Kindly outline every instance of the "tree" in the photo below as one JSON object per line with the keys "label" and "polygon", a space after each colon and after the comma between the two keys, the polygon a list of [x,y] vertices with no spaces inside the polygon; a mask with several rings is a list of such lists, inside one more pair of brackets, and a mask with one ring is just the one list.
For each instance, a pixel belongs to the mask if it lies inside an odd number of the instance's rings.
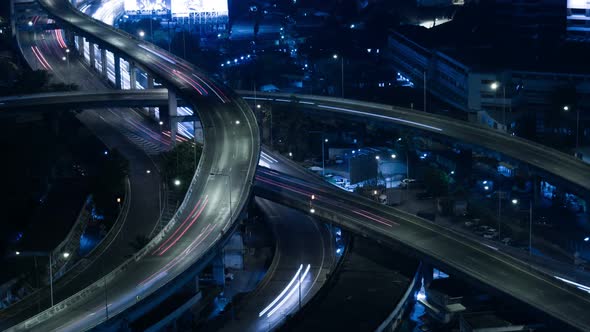
{"label": "tree", "polygon": [[178,144],[170,151],[162,153],[162,169],[166,179],[169,181],[176,179],[180,180],[180,185],[178,189],[182,191],[186,191],[192,179],[202,152],[202,147],[199,145],[192,142],[183,142]]}
{"label": "tree", "polygon": [[431,193],[436,197],[445,195],[448,193],[448,189],[449,179],[447,174],[441,170],[435,167],[429,166],[424,171],[424,181],[427,187],[427,190]]}

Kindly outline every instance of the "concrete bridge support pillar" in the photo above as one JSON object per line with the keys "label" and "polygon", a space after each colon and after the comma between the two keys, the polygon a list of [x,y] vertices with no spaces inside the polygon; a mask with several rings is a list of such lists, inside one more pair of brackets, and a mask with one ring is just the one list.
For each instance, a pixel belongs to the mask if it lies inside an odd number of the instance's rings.
{"label": "concrete bridge support pillar", "polygon": [[78,50],[80,57],[84,58],[84,46],[85,48],[84,38],[80,36],[77,36],[78,44]]}
{"label": "concrete bridge support pillar", "polygon": [[223,253],[219,252],[213,260],[212,263],[212,272],[214,281],[216,285],[220,286],[224,286],[225,284],[225,271],[223,259]]}
{"label": "concrete bridge support pillar", "polygon": [[108,82],[108,78],[107,65],[108,65],[107,58],[107,54],[106,49],[102,49],[100,50],[101,54],[101,69],[103,78],[107,80]]}
{"label": "concrete bridge support pillar", "polygon": [[168,90],[168,111],[171,135],[171,139],[173,147],[176,143],[176,137],[178,125],[176,121],[177,111],[177,101],[175,92],[171,90]]}
{"label": "concrete bridge support pillar", "polygon": [[134,63],[130,61],[129,64],[130,85],[130,90],[135,90],[137,87],[137,82],[136,84],[137,79],[136,72],[136,67]]}
{"label": "concrete bridge support pillar", "polygon": [[96,66],[95,55],[95,44],[91,43],[89,43],[89,50],[90,68],[93,70],[95,70]]}
{"label": "concrete bridge support pillar", "polygon": [[[153,76],[148,73],[146,73],[147,79],[147,89],[153,89],[154,87],[154,80]],[[155,118],[155,111],[154,107],[149,107],[148,110],[148,115],[153,118]]]}
{"label": "concrete bridge support pillar", "polygon": [[422,261],[421,268],[421,273],[423,277],[424,285],[425,288],[428,288],[433,279],[433,274],[434,270],[432,266],[429,263]]}
{"label": "concrete bridge support pillar", "polygon": [[75,48],[74,38],[75,38],[74,34],[69,30],[64,30],[65,32],[65,40],[67,47],[71,50]]}
{"label": "concrete bridge support pillar", "polygon": [[121,65],[120,58],[119,56],[115,54],[114,56],[114,60],[115,80],[115,88],[119,90],[122,88],[121,69]]}

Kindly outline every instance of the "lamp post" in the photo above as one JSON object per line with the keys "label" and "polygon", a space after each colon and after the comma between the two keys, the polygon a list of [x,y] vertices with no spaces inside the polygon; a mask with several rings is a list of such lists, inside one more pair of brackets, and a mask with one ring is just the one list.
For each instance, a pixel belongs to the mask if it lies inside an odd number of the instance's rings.
{"label": "lamp post", "polygon": [[[579,114],[580,116],[579,108],[576,108],[576,145],[575,145],[577,150],[579,146]],[[570,108],[569,105],[565,105],[564,107],[563,105],[563,109],[565,112],[569,112]]]}
{"label": "lamp post", "polygon": [[[15,251],[14,254],[16,256],[23,256],[34,257],[35,263],[35,268],[37,267],[37,263],[36,257],[48,257],[49,261],[49,275],[50,295],[50,299],[51,307],[55,306],[54,305],[53,279],[53,252],[44,252],[30,251],[32,252]],[[68,259],[72,255],[68,252],[62,252],[61,255],[64,259]]]}
{"label": "lamp post", "polygon": [[325,139],[322,139],[322,176],[325,177],[325,143],[328,143],[329,140],[327,138],[323,138]]}
{"label": "lamp post", "polygon": [[[529,216],[529,255],[532,255],[532,233],[533,213],[533,200],[532,196],[529,202],[529,210],[528,208]],[[520,203],[518,199],[513,199],[512,202],[513,205],[519,205],[519,203]]]}
{"label": "lamp post", "polygon": [[[503,124],[506,128],[507,130],[506,115],[506,92],[505,85],[501,84],[503,85],[501,85],[503,94],[502,93],[503,98],[502,100],[503,118]],[[500,83],[496,82],[493,82],[490,86],[492,90],[496,91],[500,86]]]}
{"label": "lamp post", "polygon": [[[342,56],[340,56],[341,62],[341,96],[343,99],[344,95],[344,78],[343,74],[344,70],[343,71],[344,65],[344,57]],[[334,54],[333,57],[333,59],[337,60],[339,56],[337,55],[339,54]]]}

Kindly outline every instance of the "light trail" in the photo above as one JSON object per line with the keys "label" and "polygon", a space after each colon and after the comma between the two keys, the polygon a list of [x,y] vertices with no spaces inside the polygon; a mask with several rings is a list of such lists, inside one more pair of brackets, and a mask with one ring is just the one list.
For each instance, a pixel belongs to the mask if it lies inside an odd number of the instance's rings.
{"label": "light trail", "polygon": [[399,122],[408,124],[425,128],[437,131],[443,131],[443,129],[413,121],[403,119],[394,117],[377,114],[374,114],[345,108],[323,105],[317,105],[318,107],[323,108],[335,110],[344,112],[358,114],[385,119]]}
{"label": "light trail", "polygon": [[298,278],[298,282],[294,286],[286,297],[284,297],[282,301],[273,309],[267,314],[267,318],[273,315],[276,311],[282,307],[289,298],[291,298],[300,286],[302,282],[306,277],[309,272],[310,268],[310,264],[309,263],[306,269],[301,278]]}
{"label": "light trail", "polygon": [[273,307],[289,290],[291,287],[296,281],[300,274],[302,269],[303,269],[303,265],[302,263],[294,276],[288,284],[276,298],[266,307],[259,313],[259,317],[261,317]]}

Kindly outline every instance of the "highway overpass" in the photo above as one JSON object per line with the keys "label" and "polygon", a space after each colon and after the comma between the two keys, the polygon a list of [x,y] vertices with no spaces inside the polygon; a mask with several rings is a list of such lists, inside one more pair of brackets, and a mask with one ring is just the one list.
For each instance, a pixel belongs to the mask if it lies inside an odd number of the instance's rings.
{"label": "highway overpass", "polygon": [[[564,180],[576,187],[587,197],[590,193],[590,166],[574,157],[543,145],[516,137],[508,135],[469,123],[441,116],[398,107],[390,105],[373,103],[347,99],[319,96],[276,93],[257,93],[256,98],[251,91],[237,91],[243,98],[250,101],[269,102],[286,105],[293,104],[323,112],[331,112],[362,117],[367,117],[437,134],[462,142],[486,148],[493,151],[497,151],[509,157],[535,167],[543,172]],[[142,99],[149,95],[151,90],[126,90],[113,92],[112,99],[108,100],[102,93],[87,93],[86,99],[83,96],[84,92],[72,93],[75,101],[70,102],[66,100],[70,93],[56,93],[48,95],[33,95],[0,99],[0,110],[7,109],[16,109],[22,106],[41,105],[45,102],[53,104],[58,103],[63,106],[73,106],[80,105],[80,109],[87,103],[98,107],[103,100],[103,106],[120,103],[141,104]],[[163,89],[156,89],[143,106],[148,106],[152,103],[164,103],[168,97]]]}
{"label": "highway overpass", "polygon": [[[582,313],[590,304],[588,295],[563,283],[527,264],[458,234],[432,224],[413,215],[354,196],[332,186],[325,185],[312,176],[308,176],[297,167],[284,162],[280,165],[274,163],[271,167],[303,178],[303,180],[262,169],[257,172],[255,193],[260,196],[308,212],[310,205],[310,198],[313,193],[316,197],[313,203],[316,215],[363,235],[371,237],[397,245],[401,244],[416,251],[418,256],[445,270],[454,272],[480,282],[505,294],[513,297],[579,329],[584,329],[590,322]],[[445,123],[445,131],[459,137],[470,137],[469,132],[494,134],[491,131],[471,125],[452,126],[447,123],[451,120],[442,118],[441,122]],[[520,144],[521,148],[526,148],[530,142],[501,134],[493,146],[503,152],[502,143]],[[310,96],[318,106],[343,107],[342,102],[349,102],[348,108],[359,102],[339,100],[340,106],[318,102],[324,98]],[[584,172],[587,166],[574,160],[573,166],[578,166],[582,169],[573,168],[571,172]],[[430,117],[430,122],[419,122],[422,125],[443,127],[433,121],[441,117]],[[141,94],[129,91],[126,98],[141,98]],[[301,98],[290,102],[312,102]],[[564,158],[573,158],[559,152],[554,152]],[[416,122],[416,118],[403,118],[403,120]],[[31,103],[35,97],[31,96],[26,103]],[[64,99],[63,95],[53,97]],[[542,160],[536,164],[543,166]]]}
{"label": "highway overpass", "polygon": [[100,283],[108,283],[109,293],[108,311],[111,317],[135,304],[138,297],[145,298],[174,279],[200,259],[214,252],[219,241],[239,215],[250,196],[250,188],[259,156],[259,135],[254,115],[246,104],[230,90],[205,75],[196,67],[150,44],[136,39],[130,35],[112,28],[79,12],[66,0],[39,0],[40,5],[64,26],[79,34],[95,40],[118,56],[132,61],[155,77],[167,87],[172,96],[177,95],[195,110],[205,129],[204,136],[206,144],[196,172],[186,197],[170,224],[143,249],[106,277],[65,301],[9,329],[15,331],[79,330],[93,327],[105,321],[104,296]]}

